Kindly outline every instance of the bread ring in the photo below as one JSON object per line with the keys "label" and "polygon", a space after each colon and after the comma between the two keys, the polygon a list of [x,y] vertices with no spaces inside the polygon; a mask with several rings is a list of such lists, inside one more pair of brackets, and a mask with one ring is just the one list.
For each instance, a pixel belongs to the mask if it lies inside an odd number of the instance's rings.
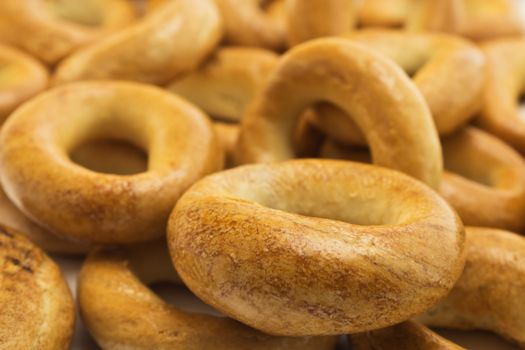
{"label": "bread ring", "polygon": [[195,184],[179,200],[168,222],[168,241],[174,265],[186,285],[205,302],[231,317],[270,334],[301,336],[353,333],[389,326],[407,319],[432,305],[449,291],[461,272],[463,265],[463,231],[461,222],[452,209],[433,191],[423,184],[398,172],[374,166],[348,162],[315,160],[297,160],[280,163],[251,165],[236,168],[209,176]]}
{"label": "bread ring", "polygon": [[210,115],[222,120],[233,121],[239,121],[247,105],[265,82],[278,61],[278,56],[273,52],[256,48],[231,47],[219,49],[212,58],[197,70],[188,74],[181,79],[177,79],[166,88],[171,91],[184,97],[197,105]]}
{"label": "bread ring", "polygon": [[[106,244],[127,243],[150,240],[164,234],[166,221],[170,211],[178,198],[194,181],[206,174],[221,169],[223,161],[213,133],[211,124],[205,115],[187,102],[157,88],[136,83],[114,82],[85,82],[65,85],[43,94],[26,104],[11,117],[2,130],[0,137],[1,180],[8,196],[26,215],[45,227],[63,236],[95,243]],[[129,176],[121,176],[97,173],[74,164],[68,157],[69,152],[84,142],[100,138],[105,139],[125,140],[140,147],[149,153],[147,172]]]}
{"label": "bread ring", "polygon": [[[440,194],[454,207],[465,224],[517,230],[521,231],[525,229],[525,163],[521,156],[505,143],[489,134],[473,127],[469,127],[442,141],[445,169],[439,190]],[[321,158],[342,159],[370,163],[370,154],[365,151],[327,141],[323,146],[320,152]]]}
{"label": "bread ring", "polygon": [[335,36],[345,34],[352,30],[356,24],[357,18],[357,5],[355,0],[287,0],[287,23],[288,43],[292,46],[320,37]]}
{"label": "bread ring", "polygon": [[104,349],[124,348],[129,349],[174,349],[197,350],[265,350],[269,349],[306,350],[332,350],[336,339],[331,337],[317,338],[289,338],[266,335],[243,325],[230,319],[208,315],[189,313],[167,304],[144,285],[155,282],[177,280],[164,242],[111,251],[96,251],[89,256],[82,268],[79,278],[78,296],[84,322],[100,346]]}
{"label": "bread ring", "polygon": [[465,350],[465,349],[445,339],[421,324],[413,321],[408,321],[397,325],[364,333],[355,334],[348,337],[354,350],[445,350]]}
{"label": "bread ring", "polygon": [[175,0],[168,2],[149,14],[139,22],[127,29],[112,35],[92,45],[85,47],[69,57],[60,64],[54,78],[54,83],[58,84],[78,80],[107,79],[131,80],[155,84],[162,84],[168,82],[177,76],[196,68],[217,45],[222,35],[222,26],[219,13],[212,0]]}
{"label": "bread ring", "polygon": [[[470,119],[474,116],[481,106],[480,102],[485,81],[485,60],[482,52],[474,45],[458,37],[442,34],[410,33],[394,30],[362,30],[346,36],[347,38],[372,48],[392,59],[397,63],[409,74],[429,105],[438,133],[443,136],[448,135],[459,129]],[[330,106],[326,106],[317,110],[317,117],[313,119],[314,125],[339,143],[349,144],[366,145],[366,139],[355,129],[355,123],[348,125],[348,118],[343,117],[341,111]],[[454,75],[454,79],[449,78]]]}
{"label": "bread ring", "polygon": [[525,238],[514,233],[492,229],[468,227],[466,241],[467,259],[464,272],[450,294],[437,305],[419,318],[423,322],[432,326],[461,329],[480,329],[492,331],[518,344],[521,348],[525,348],[525,305],[523,297],[525,293]]}
{"label": "bread ring", "polygon": [[88,0],[78,1],[56,0],[18,0],[16,1],[0,1],[0,41],[7,42],[24,50],[48,64],[53,64],[76,49],[110,32],[125,26],[134,20],[135,16],[133,9],[127,0]]}
{"label": "bread ring", "polygon": [[46,88],[49,79],[47,70],[37,61],[31,57],[9,46],[0,44],[0,124],[4,121],[11,112],[23,102]]}
{"label": "bread ring", "polygon": [[517,13],[519,13],[516,7],[515,1],[505,0],[423,0],[418,3],[409,19],[407,26],[409,30],[432,31],[444,31],[461,35],[474,40],[485,40],[498,37],[524,35],[524,28],[521,20]]}
{"label": "bread ring", "polygon": [[327,101],[339,106],[364,130],[371,147],[375,163],[408,173],[433,187],[437,187],[442,173],[442,162],[439,140],[428,109],[421,95],[404,72],[391,61],[363,46],[344,39],[329,38],[314,40],[298,46],[286,54],[273,72],[266,86],[256,97],[243,117],[239,142],[236,152],[236,163],[240,164],[277,161],[289,159],[294,157],[292,135],[304,109],[319,101]]}
{"label": "bread ring", "polygon": [[0,315],[0,348],[5,349],[54,350],[59,349],[69,349],[74,327],[75,315],[73,299],[64,278],[57,265],[40,249],[18,233],[4,226],[0,226],[0,304],[2,308]]}
{"label": "bread ring", "polygon": [[481,127],[501,138],[523,154],[525,154],[525,123],[519,114],[519,98],[525,90],[525,39],[507,39],[490,42],[483,46],[487,59],[488,66],[487,81],[484,93],[484,104],[481,115],[478,120]]}
{"label": "bread ring", "polygon": [[364,27],[403,27],[413,8],[416,2],[415,0],[364,0],[359,10],[359,24]]}
{"label": "bread ring", "polygon": [[286,41],[283,0],[272,0],[268,1],[258,0],[215,0],[218,7],[224,20],[225,30],[225,39],[226,43],[231,45],[252,46],[260,47],[278,51],[284,49],[286,45]]}

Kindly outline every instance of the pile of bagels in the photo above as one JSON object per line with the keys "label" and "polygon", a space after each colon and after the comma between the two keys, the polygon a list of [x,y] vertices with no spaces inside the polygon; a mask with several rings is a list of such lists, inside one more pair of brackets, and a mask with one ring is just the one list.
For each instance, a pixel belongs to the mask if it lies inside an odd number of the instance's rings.
{"label": "pile of bagels", "polygon": [[[0,349],[69,349],[78,308],[86,329],[102,349],[261,350],[333,350],[343,336],[354,350],[464,349],[428,327],[489,331],[525,350],[525,236],[525,120],[520,115],[520,98],[525,92],[525,30],[513,0],[1,0],[0,11]],[[182,284],[221,316],[185,311],[164,301],[149,288],[160,281]],[[60,269],[48,254],[84,257],[74,299]]]}

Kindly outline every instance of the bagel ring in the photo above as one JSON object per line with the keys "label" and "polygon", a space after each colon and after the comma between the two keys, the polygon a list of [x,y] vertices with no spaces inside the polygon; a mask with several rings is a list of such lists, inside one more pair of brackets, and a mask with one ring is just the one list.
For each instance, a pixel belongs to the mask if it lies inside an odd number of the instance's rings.
{"label": "bagel ring", "polygon": [[79,50],[64,60],[58,67],[54,77],[54,85],[79,80],[102,79],[131,80],[154,84],[165,84],[177,76],[196,68],[216,46],[220,40],[222,33],[222,25],[220,16],[213,0],[176,0],[167,2],[132,26]]}
{"label": "bagel ring", "polygon": [[502,39],[490,42],[483,46],[487,59],[488,66],[487,81],[484,93],[484,105],[478,122],[482,128],[496,135],[511,145],[521,153],[525,155],[525,123],[519,114],[519,98],[525,91],[525,39]]}
{"label": "bagel ring", "polygon": [[225,30],[225,42],[230,45],[249,46],[260,47],[277,51],[284,49],[286,45],[286,36],[284,6],[285,0],[272,0],[268,1],[258,0],[215,0],[218,7],[224,20]]}
{"label": "bagel ring", "polygon": [[198,297],[224,314],[269,334],[297,336],[354,333],[393,325],[425,310],[446,295],[461,273],[464,261],[463,246],[464,237],[461,221],[445,201],[424,184],[396,171],[358,163],[316,160],[296,160],[279,163],[249,165],[221,172],[207,177],[192,186],[179,200],[168,222],[168,241],[173,263],[183,281]]}
{"label": "bagel ring", "polygon": [[[100,244],[122,244],[149,240],[164,235],[167,218],[178,197],[195,181],[204,175],[221,169],[223,161],[214,136],[211,124],[205,115],[187,102],[157,88],[136,83],[116,82],[85,82],[66,85],[46,92],[18,109],[5,125],[0,134],[0,177],[9,198],[28,216],[46,228],[64,237]],[[77,165],[69,159],[68,154],[79,145],[95,139],[125,140],[149,152],[148,172],[127,176],[97,173]]]}
{"label": "bagel ring", "polygon": [[226,47],[218,50],[213,57],[197,70],[189,73],[183,77],[169,84],[167,90],[186,98],[204,110],[208,114],[221,120],[238,122],[251,99],[261,88],[278,61],[278,56],[273,52],[257,48],[235,47]]}
{"label": "bagel ring", "polygon": [[435,188],[439,183],[442,170],[442,161],[439,140],[428,109],[420,93],[402,70],[392,62],[364,46],[340,38],[328,38],[314,40],[298,46],[286,53],[272,73],[267,84],[255,98],[243,117],[236,157],[236,164],[268,162],[290,159],[294,156],[292,134],[300,120],[301,112],[316,102],[327,101],[345,110],[347,118],[352,118],[364,132],[370,145],[375,163],[399,170],[417,178]]}
{"label": "bagel ring", "polygon": [[0,40],[20,48],[48,64],[53,64],[73,51],[108,33],[123,28],[135,19],[134,10],[127,0],[85,0],[81,1],[55,0],[17,0],[15,1],[0,1]]}
{"label": "bagel ring", "polygon": [[[473,127],[468,127],[442,141],[445,169],[440,186],[439,192],[458,213],[464,224],[516,230],[521,231],[525,229],[525,163],[521,156],[505,143],[493,136]],[[321,158],[342,159],[370,163],[370,155],[365,151],[342,145],[328,140],[323,146],[320,152]]]}
{"label": "bagel ring", "polygon": [[357,0],[288,0],[286,5],[288,44],[292,46],[314,39],[322,37],[342,35],[348,33],[355,27],[357,20]]}
{"label": "bagel ring", "polygon": [[85,324],[100,346],[105,349],[123,348],[142,349],[231,350],[265,350],[269,349],[312,350],[332,350],[335,343],[334,337],[301,338],[278,337],[264,334],[243,325],[231,319],[187,312],[167,304],[150,290],[146,285],[162,281],[180,282],[173,268],[164,241],[116,250],[99,250],[90,254],[83,266],[79,278],[78,298]]}
{"label": "bagel ring", "polygon": [[[395,30],[370,30],[359,31],[344,37],[378,51],[395,61],[410,75],[429,106],[438,132],[441,136],[448,135],[459,129],[471,119],[480,108],[485,80],[485,60],[482,52],[474,45],[458,37],[444,34],[411,33]],[[366,140],[354,123],[349,124],[348,119],[341,116],[342,112],[328,105],[321,109],[317,108],[316,116],[312,121],[316,127],[335,140],[345,144],[366,145]]]}
{"label": "bagel ring", "polygon": [[46,88],[48,83],[49,75],[46,69],[37,61],[30,56],[16,49],[0,43],[0,123],[4,121],[11,112],[23,102]]}
{"label": "bagel ring", "polygon": [[492,229],[468,227],[466,231],[466,252],[467,258],[464,272],[452,291],[437,305],[418,318],[422,322],[432,326],[467,330],[472,329],[480,329],[492,331],[525,349],[525,306],[523,299],[525,292],[525,237],[510,232]]}
{"label": "bagel ring", "polygon": [[421,324],[413,321],[407,321],[397,325],[364,333],[360,333],[348,336],[350,342],[353,350],[449,350],[467,350],[445,339]]}
{"label": "bagel ring", "polygon": [[59,268],[43,251],[21,235],[6,226],[0,226],[0,304],[2,308],[0,315],[0,346],[4,349],[16,349],[43,350],[68,349],[73,334],[75,319],[75,309],[73,300],[65,280]]}
{"label": "bagel ring", "polygon": [[407,22],[407,28],[410,30],[423,31],[443,31],[453,33],[475,40],[485,40],[507,36],[521,36],[525,33],[521,18],[517,15],[519,12],[515,1],[506,0],[424,0],[416,3],[414,10]]}

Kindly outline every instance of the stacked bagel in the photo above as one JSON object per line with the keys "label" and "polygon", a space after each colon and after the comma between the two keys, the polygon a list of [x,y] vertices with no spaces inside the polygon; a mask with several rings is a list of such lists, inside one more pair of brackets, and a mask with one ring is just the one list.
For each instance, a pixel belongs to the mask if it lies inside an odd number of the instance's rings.
{"label": "stacked bagel", "polygon": [[[525,92],[525,36],[523,24],[511,0],[272,0],[19,0],[0,2],[0,342],[0,349],[70,349],[75,321],[75,303],[91,336],[102,349],[176,349],[203,350],[286,349],[331,350],[344,338],[355,349],[463,349],[435,333],[429,327],[490,331],[525,350],[525,236],[525,125],[519,114],[520,97]],[[160,281],[181,284],[224,316],[197,314],[168,304],[149,288]],[[75,299],[53,258],[56,254],[83,258]]]}

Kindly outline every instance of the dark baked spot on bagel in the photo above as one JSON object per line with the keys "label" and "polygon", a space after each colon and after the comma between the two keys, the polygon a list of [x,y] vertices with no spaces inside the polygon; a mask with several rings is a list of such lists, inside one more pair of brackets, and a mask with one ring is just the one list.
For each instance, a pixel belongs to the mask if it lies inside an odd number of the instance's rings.
{"label": "dark baked spot on bagel", "polygon": [[29,266],[23,263],[18,259],[14,257],[8,256],[7,255],[6,260],[17,266],[30,273],[33,273],[33,269]]}

